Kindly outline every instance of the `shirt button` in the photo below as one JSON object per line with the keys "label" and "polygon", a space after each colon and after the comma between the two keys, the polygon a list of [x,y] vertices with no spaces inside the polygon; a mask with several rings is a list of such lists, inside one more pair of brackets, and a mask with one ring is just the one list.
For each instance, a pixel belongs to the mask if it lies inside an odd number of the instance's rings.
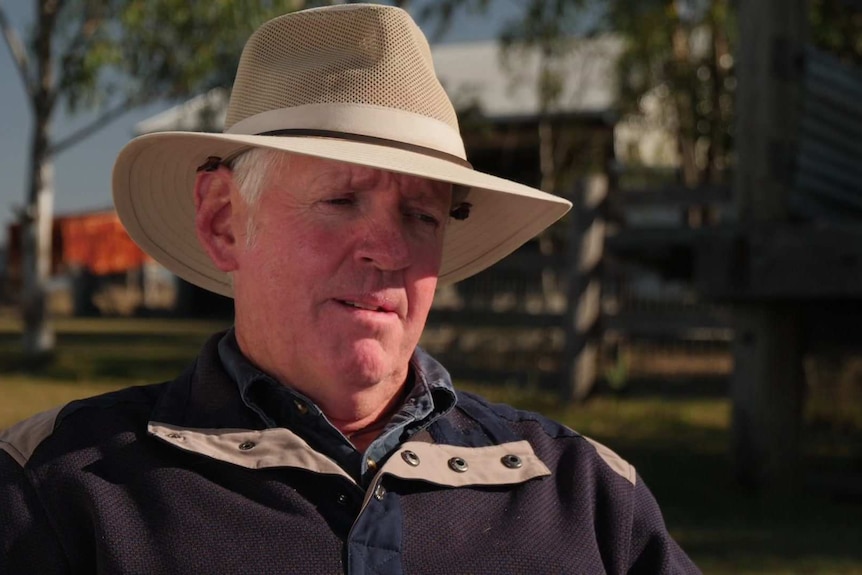
{"label": "shirt button", "polygon": [[338,504],[344,506],[346,506],[349,502],[349,498],[344,493],[338,495],[337,500]]}

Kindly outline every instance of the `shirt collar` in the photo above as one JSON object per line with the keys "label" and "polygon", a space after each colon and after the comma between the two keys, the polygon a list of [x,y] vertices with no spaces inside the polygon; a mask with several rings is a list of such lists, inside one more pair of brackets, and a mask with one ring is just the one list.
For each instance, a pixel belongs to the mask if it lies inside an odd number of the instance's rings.
{"label": "shirt collar", "polygon": [[417,347],[410,361],[413,384],[400,409],[395,413],[379,436],[368,448],[364,454],[359,454],[345,437],[326,419],[325,415],[313,401],[299,392],[279,382],[252,364],[241,352],[232,327],[218,342],[218,353],[225,370],[237,386],[243,403],[259,417],[267,428],[286,427],[301,435],[314,447],[332,457],[353,474],[363,477],[373,472],[373,468],[399,445],[450,411],[455,406],[456,396],[448,371],[429,355]]}

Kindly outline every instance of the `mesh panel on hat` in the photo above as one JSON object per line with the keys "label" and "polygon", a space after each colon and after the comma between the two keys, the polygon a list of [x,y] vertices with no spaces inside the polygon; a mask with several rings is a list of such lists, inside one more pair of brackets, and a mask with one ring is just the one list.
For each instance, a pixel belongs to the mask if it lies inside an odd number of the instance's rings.
{"label": "mesh panel on hat", "polygon": [[266,111],[309,104],[332,103],[365,104],[399,109],[440,120],[458,130],[454,109],[435,75],[427,41],[408,15],[401,10],[383,6],[365,6],[334,10],[315,10],[283,16],[264,24],[250,39],[243,53],[234,86],[226,122],[226,128],[243,119]]}

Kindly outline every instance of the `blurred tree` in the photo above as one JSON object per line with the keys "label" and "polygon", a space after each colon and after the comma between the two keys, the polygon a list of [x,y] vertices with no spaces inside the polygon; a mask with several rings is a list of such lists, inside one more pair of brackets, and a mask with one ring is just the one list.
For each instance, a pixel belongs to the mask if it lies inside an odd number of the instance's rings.
{"label": "blurred tree", "polygon": [[[530,0],[525,2],[522,17],[509,23],[504,29],[500,39],[510,52],[516,47],[539,50],[543,61],[538,90],[543,106],[551,107],[559,92],[560,76],[567,72],[560,64],[566,56],[579,45],[570,41],[573,35],[588,37],[606,33],[616,34],[624,39],[624,47],[618,61],[619,113],[624,114],[641,112],[645,96],[658,102],[676,139],[683,179],[689,186],[717,179],[726,165],[729,146],[732,105],[732,36],[729,32],[732,16],[728,0],[644,0],[637,2],[621,0]],[[457,10],[488,10],[491,0],[443,0],[425,10],[424,17],[437,21],[441,30],[448,26]],[[543,181],[553,177],[543,170]]]}
{"label": "blurred tree", "polygon": [[[0,30],[14,60],[32,111],[33,131],[30,146],[30,174],[24,209],[19,213],[22,226],[22,284],[21,310],[24,323],[24,353],[32,359],[54,350],[54,336],[47,312],[46,289],[51,263],[51,228],[54,195],[53,162],[56,156],[135,107],[160,100],[181,98],[218,86],[229,86],[244,41],[256,26],[272,16],[316,4],[328,3],[297,0],[210,0],[192,3],[185,0],[34,0],[35,20],[28,36],[23,41],[0,4]],[[57,138],[51,124],[61,103],[70,113],[91,112],[89,123],[73,133]]]}
{"label": "blurred tree", "polygon": [[[567,53],[577,48],[577,43],[568,41],[571,36],[589,37],[604,33],[617,34],[625,40],[625,47],[618,60],[619,114],[643,114],[645,103],[651,102],[675,139],[682,183],[691,186],[723,181],[733,161],[733,106],[736,83],[734,68],[737,38],[734,2],[727,0],[525,0],[520,15],[504,27],[500,40],[512,54],[518,47],[540,51],[542,61],[538,90],[544,113],[552,108],[559,93],[560,77],[568,72],[561,65]],[[809,0],[812,45],[851,63],[862,64],[862,6],[857,0]],[[438,33],[443,33],[460,10],[479,11],[493,10],[494,0],[440,0],[423,8],[422,17],[438,24]],[[543,190],[553,191],[556,167],[548,147],[543,144],[542,157]],[[701,220],[709,215],[693,210],[689,219]]]}
{"label": "blurred tree", "polygon": [[729,153],[732,148],[731,136],[733,91],[735,87],[733,72],[734,36],[733,17],[728,0],[649,0],[635,4],[615,1],[610,8],[607,22],[627,39],[627,48],[619,62],[620,84],[620,106],[623,113],[642,113],[646,96],[655,98],[668,121],[667,126],[675,137],[682,182],[689,186],[719,181],[729,162]]}
{"label": "blurred tree", "polygon": [[862,67],[862,4],[856,0],[810,0],[810,20],[811,24],[810,35],[811,42],[818,48],[839,58],[846,63]]}
{"label": "blurred tree", "polygon": [[[572,39],[578,31],[579,17],[590,4],[590,0],[529,0],[522,3],[523,9],[520,17],[503,25],[499,38],[502,48],[503,64],[513,72],[513,78],[517,78],[517,69],[532,57],[538,57],[538,73],[535,88],[539,109],[538,123],[540,187],[544,192],[557,193],[561,185],[569,184],[560,181],[571,138],[563,137],[561,142],[554,125],[553,116],[559,110],[560,100],[564,90],[565,60],[580,45]],[[483,12],[493,9],[494,0],[439,0],[424,5],[419,14],[420,19],[437,24],[435,35],[440,36],[445,32],[459,11]]]}
{"label": "blurred tree", "polygon": [[[646,94],[660,97],[676,136],[682,180],[691,186],[724,180],[735,150],[733,139],[734,93],[736,85],[734,66],[738,35],[734,4],[728,0],[648,0],[637,3],[610,1],[605,26],[622,33],[628,41],[628,48],[620,61],[620,105],[623,112],[639,113]],[[809,0],[810,42],[814,47],[836,55],[848,62],[862,63],[862,11],[859,4],[843,0]]]}

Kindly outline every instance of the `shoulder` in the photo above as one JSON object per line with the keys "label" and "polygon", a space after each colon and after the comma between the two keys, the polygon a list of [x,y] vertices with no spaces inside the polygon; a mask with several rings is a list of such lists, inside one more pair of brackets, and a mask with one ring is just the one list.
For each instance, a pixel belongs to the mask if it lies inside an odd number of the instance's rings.
{"label": "shoulder", "polygon": [[568,468],[574,473],[622,479],[633,487],[637,480],[637,473],[633,466],[611,449],[599,442],[584,436],[565,425],[536,412],[518,409],[506,404],[492,403],[477,395],[468,392],[458,391],[458,404],[471,418],[479,420],[480,425],[491,427],[503,425],[519,438],[529,441],[538,455],[548,463],[559,469]]}
{"label": "shoulder", "polygon": [[0,432],[0,450],[4,451],[14,459],[21,467],[25,466],[36,448],[45,438],[51,435],[58,415],[64,406],[60,406],[34,415]]}
{"label": "shoulder", "polygon": [[35,453],[47,443],[58,449],[70,448],[120,432],[124,429],[133,429],[142,422],[145,428],[147,418],[163,384],[131,387],[71,402],[32,416],[0,432],[0,450],[5,452],[22,467],[26,467]]}

